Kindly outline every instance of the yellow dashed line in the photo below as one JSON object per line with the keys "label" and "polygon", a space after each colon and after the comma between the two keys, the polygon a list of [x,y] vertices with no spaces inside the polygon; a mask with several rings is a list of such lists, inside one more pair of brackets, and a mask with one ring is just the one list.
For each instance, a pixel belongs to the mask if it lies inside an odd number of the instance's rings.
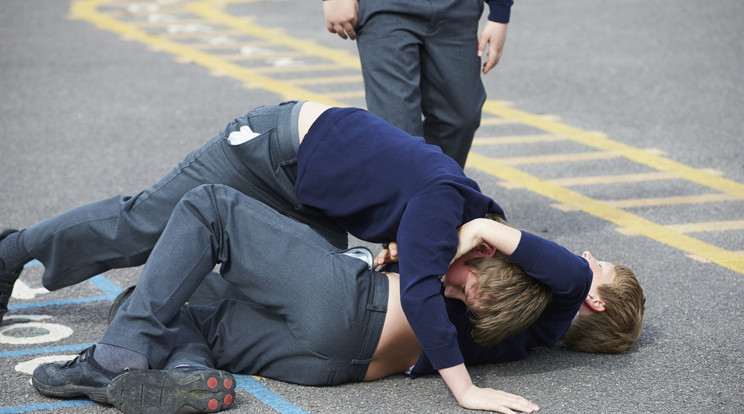
{"label": "yellow dashed line", "polygon": [[349,76],[320,77],[309,78],[288,80],[286,82],[293,85],[322,85],[331,84],[354,83],[363,83],[363,77],[360,75],[353,75]]}
{"label": "yellow dashed line", "polygon": [[668,228],[617,208],[601,201],[595,200],[518,170],[498,161],[476,153],[471,153],[468,159],[467,165],[506,181],[519,183],[525,188],[531,191],[575,208],[613,223],[621,227],[630,229],[639,234],[691,254],[695,254],[729,269],[744,274],[744,257],[685,235],[673,229]]}
{"label": "yellow dashed line", "polygon": [[689,223],[672,225],[666,226],[682,233],[712,232],[715,231],[723,231],[744,230],[744,220],[729,220],[727,221],[717,221],[697,223]]}
{"label": "yellow dashed line", "polygon": [[671,173],[686,180],[706,186],[719,191],[739,197],[744,197],[744,184],[709,174],[705,170],[697,169],[607,138],[603,134],[586,131],[520,111],[492,101],[487,101],[484,106],[484,112],[519,122],[556,135],[564,136],[569,139],[600,150],[614,152],[639,164],[645,165],[657,170]]}
{"label": "yellow dashed line", "polygon": [[299,39],[286,35],[280,30],[263,27],[247,19],[233,16],[223,12],[214,8],[212,2],[208,1],[188,3],[187,9],[205,18],[242,31],[253,36],[271,41],[276,44],[283,45],[289,48],[303,50],[331,61],[348,68],[361,70],[361,65],[358,57],[344,51],[325,47],[311,41]]}
{"label": "yellow dashed line", "polygon": [[503,163],[511,165],[542,164],[549,163],[579,162],[586,161],[606,160],[620,157],[619,154],[611,152],[585,152],[581,153],[561,154],[554,154],[534,156],[497,158],[496,160]]}
{"label": "yellow dashed line", "polygon": [[343,103],[330,99],[325,96],[272,79],[246,67],[227,62],[217,56],[211,55],[185,45],[174,42],[162,37],[149,34],[131,25],[117,21],[97,11],[97,7],[105,2],[105,0],[93,0],[72,4],[71,13],[73,17],[95,22],[98,26],[132,39],[137,40],[161,50],[190,59],[195,63],[213,70],[217,70],[225,75],[249,84],[260,84],[262,88],[286,98],[292,97],[293,99],[318,101],[333,106],[344,106]]}
{"label": "yellow dashed line", "polygon": [[504,145],[515,144],[543,143],[546,142],[552,142],[565,141],[565,138],[550,134],[534,134],[530,135],[517,135],[509,136],[487,137],[474,139],[472,146]]}
{"label": "yellow dashed line", "polygon": [[252,70],[258,73],[270,73],[275,74],[282,73],[305,72],[321,72],[326,73],[329,71],[340,71],[345,69],[335,64],[324,64],[307,64],[303,65],[279,67],[275,66],[254,67]]}
{"label": "yellow dashed line", "polygon": [[244,61],[257,60],[272,59],[295,58],[299,58],[316,57],[308,52],[294,51],[283,51],[281,52],[269,52],[259,53],[237,54],[226,54],[220,55],[221,58],[230,61]]}
{"label": "yellow dashed line", "polygon": [[606,201],[606,203],[618,208],[627,208],[642,207],[659,206],[679,205],[688,204],[700,204],[718,202],[736,201],[744,198],[734,196],[727,194],[704,194],[703,195],[677,196],[633,199]]}
{"label": "yellow dashed line", "polygon": [[547,180],[554,184],[566,187],[590,185],[600,185],[618,183],[633,183],[664,180],[679,179],[676,175],[666,172],[651,172],[647,173],[630,174],[608,175],[596,176],[574,177]]}

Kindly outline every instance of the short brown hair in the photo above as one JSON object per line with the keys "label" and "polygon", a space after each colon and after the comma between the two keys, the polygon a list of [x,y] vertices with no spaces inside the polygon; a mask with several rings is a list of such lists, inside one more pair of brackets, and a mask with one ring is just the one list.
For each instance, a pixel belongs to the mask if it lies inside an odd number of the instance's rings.
{"label": "short brown hair", "polygon": [[542,313],[552,298],[552,293],[548,286],[527,275],[519,265],[503,257],[485,257],[469,260],[466,264],[474,267],[479,275],[477,289],[468,306],[474,326],[472,333],[473,339],[480,344],[487,346],[492,346],[530,326]]}
{"label": "short brown hair", "polygon": [[562,341],[571,349],[583,352],[614,353],[626,353],[630,351],[633,345],[640,335],[645,303],[645,297],[641,286],[633,272],[624,265],[614,264],[616,275],[614,283],[598,286],[599,295],[605,304],[605,310],[588,315],[581,315],[574,321]]}

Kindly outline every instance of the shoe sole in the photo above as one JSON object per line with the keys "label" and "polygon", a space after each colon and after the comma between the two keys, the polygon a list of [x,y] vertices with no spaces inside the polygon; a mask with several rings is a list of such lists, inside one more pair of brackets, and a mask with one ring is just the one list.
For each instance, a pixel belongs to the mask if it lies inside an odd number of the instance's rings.
{"label": "shoe sole", "polygon": [[109,403],[106,387],[90,387],[71,385],[50,387],[46,384],[40,382],[34,377],[32,377],[32,384],[40,393],[45,395],[60,398],[70,398],[86,396],[92,400],[101,403]]}
{"label": "shoe sole", "polygon": [[214,369],[204,369],[191,371],[169,370],[137,370],[125,373],[115,378],[108,386],[107,395],[109,403],[126,414],[182,414],[189,413],[214,412],[226,409],[233,403],[235,396],[235,380],[233,376],[226,372]]}

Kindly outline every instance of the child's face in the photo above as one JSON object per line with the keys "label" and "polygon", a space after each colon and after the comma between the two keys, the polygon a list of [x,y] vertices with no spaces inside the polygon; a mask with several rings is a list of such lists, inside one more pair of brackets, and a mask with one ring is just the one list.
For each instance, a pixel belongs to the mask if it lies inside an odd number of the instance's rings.
{"label": "child's face", "polygon": [[467,261],[477,257],[483,256],[474,250],[454,261],[447,270],[446,275],[441,279],[444,286],[444,296],[448,298],[462,300],[467,306],[469,299],[473,297],[477,288],[478,276],[474,268],[465,264]]}
{"label": "child's face", "polygon": [[596,260],[589,251],[585,251],[582,256],[588,263],[593,273],[593,279],[590,291],[596,291],[599,286],[610,283],[614,283],[616,274],[615,269],[613,264],[608,262]]}

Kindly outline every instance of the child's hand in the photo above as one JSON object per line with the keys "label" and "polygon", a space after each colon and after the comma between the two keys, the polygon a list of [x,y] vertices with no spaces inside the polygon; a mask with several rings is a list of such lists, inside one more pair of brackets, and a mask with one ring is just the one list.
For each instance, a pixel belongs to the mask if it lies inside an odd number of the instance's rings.
{"label": "child's hand", "polygon": [[520,396],[489,388],[479,388],[474,386],[457,401],[461,406],[465,408],[477,410],[485,410],[511,414],[517,411],[527,413],[532,413],[539,410],[538,406]]}
{"label": "child's hand", "polygon": [[398,262],[398,250],[396,242],[390,242],[387,248],[383,248],[378,254],[374,262],[375,268],[389,264]]}
{"label": "child's hand", "polygon": [[450,263],[450,264],[476,247],[480,245],[483,241],[481,234],[481,220],[488,220],[486,219],[475,219],[464,224],[458,228],[458,234],[459,240],[456,254]]}

